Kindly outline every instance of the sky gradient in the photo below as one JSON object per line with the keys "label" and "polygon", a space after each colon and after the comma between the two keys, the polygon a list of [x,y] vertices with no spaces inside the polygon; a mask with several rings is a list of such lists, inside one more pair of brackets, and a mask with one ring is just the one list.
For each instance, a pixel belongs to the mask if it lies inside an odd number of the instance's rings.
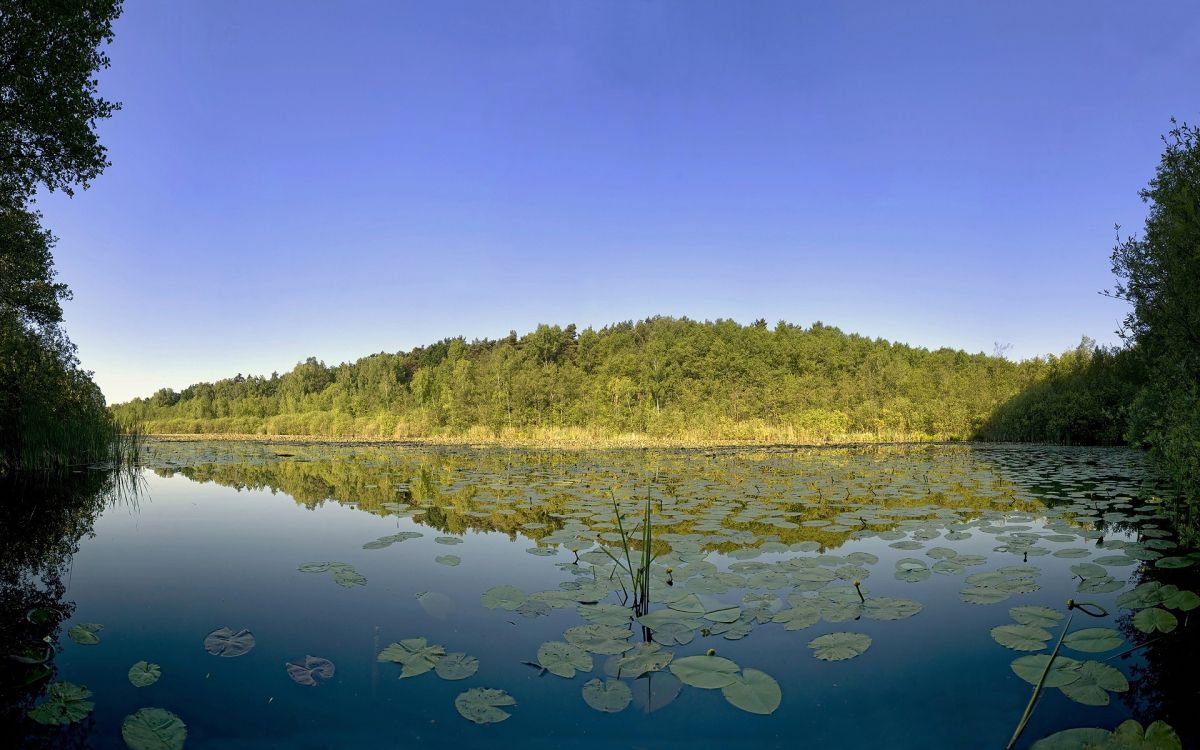
{"label": "sky gradient", "polygon": [[113,165],[87,192],[38,200],[58,240],[56,266],[76,296],[66,307],[67,330],[110,402],[240,373],[284,372],[309,355],[333,363],[453,337],[499,337],[543,322],[592,326],[656,315],[825,323],[873,337],[990,352],[998,341],[1020,358],[1069,349],[1085,334],[1112,344],[1125,306],[1098,293],[1113,284],[1108,261],[1116,223],[1137,232],[1146,212],[1136,193],[1153,175],[1170,117],[1200,121],[1200,14],[1187,2],[785,2],[244,2],[127,0],[100,89],[125,107],[99,128]]}

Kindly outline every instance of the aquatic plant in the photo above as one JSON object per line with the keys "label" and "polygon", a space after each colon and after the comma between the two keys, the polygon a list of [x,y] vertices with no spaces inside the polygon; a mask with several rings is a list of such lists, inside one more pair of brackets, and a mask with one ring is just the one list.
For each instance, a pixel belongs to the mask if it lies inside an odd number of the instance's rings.
{"label": "aquatic plant", "polygon": [[614,496],[612,501],[625,561],[620,560],[606,547],[601,547],[602,551],[622,570],[630,577],[632,592],[625,591],[625,603],[633,608],[635,618],[648,614],[650,603],[650,567],[655,558],[652,546],[653,538],[651,511],[651,499],[648,492],[644,515],[641,524],[641,545],[636,566],[633,561],[630,545],[632,530],[626,531],[623,517]]}

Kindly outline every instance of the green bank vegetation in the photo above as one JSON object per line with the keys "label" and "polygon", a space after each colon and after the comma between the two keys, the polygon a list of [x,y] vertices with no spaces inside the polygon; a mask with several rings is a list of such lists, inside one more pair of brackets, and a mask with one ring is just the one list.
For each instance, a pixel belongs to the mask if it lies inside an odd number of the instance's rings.
{"label": "green bank vegetation", "polygon": [[97,96],[95,74],[110,62],[99,47],[112,39],[112,23],[120,11],[120,3],[109,0],[86,0],[73,3],[8,4],[0,14],[0,144],[0,268],[0,475],[16,470],[57,468],[130,457],[137,452],[137,438],[125,435],[106,408],[103,396],[88,372],[81,368],[74,346],[64,333],[62,302],[71,297],[67,285],[57,282],[51,254],[55,239],[41,224],[41,214],[32,207],[38,190],[61,190],[69,195],[99,175],[109,163],[94,131],[97,121],[109,117],[118,106]]}

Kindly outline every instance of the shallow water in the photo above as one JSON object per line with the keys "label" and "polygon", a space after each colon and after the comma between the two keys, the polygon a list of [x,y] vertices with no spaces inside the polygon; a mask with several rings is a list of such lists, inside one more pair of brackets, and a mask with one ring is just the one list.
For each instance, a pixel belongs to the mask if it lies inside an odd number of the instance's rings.
{"label": "shallow water", "polygon": [[[1140,453],[1123,449],[1054,449],[1022,446],[930,446],[853,450],[532,452],[528,451],[155,443],[137,496],[104,506],[62,571],[52,680],[87,686],[96,707],[87,720],[61,729],[20,720],[14,732],[28,746],[122,747],[122,720],[143,706],[167,708],[186,723],[189,748],[544,747],[550,746],[924,748],[1004,747],[1033,691],[1009,666],[1014,659],[1052,649],[1065,619],[1045,628],[1054,637],[1039,651],[1014,651],[993,640],[992,627],[1014,623],[1009,608],[1035,605],[1067,613],[1066,599],[1093,602],[1111,614],[1095,618],[1074,610],[1072,629],[1114,628],[1122,642],[1100,653],[1062,650],[1077,661],[1109,661],[1130,683],[1101,706],[1080,704],[1055,687],[1045,691],[1019,747],[1060,729],[1165,719],[1193,744],[1196,640],[1186,603],[1171,613],[1179,624],[1169,635],[1144,635],[1131,619],[1147,602],[1121,607],[1118,596],[1149,580],[1196,591],[1197,555],[1174,530],[1173,518]],[[622,603],[622,581],[598,543],[623,556],[612,509],[615,500],[629,529],[639,524],[649,497],[654,535],[651,601],[673,621],[652,633],[635,624],[625,646],[653,637],[678,660],[713,649],[742,668],[768,673],[780,686],[781,702],[770,716],[741,711],[718,689],[681,687],[670,667],[640,679],[621,678],[633,701],[618,713],[599,712],[582,699],[584,683],[605,675],[606,654],[591,655],[592,668],[567,679],[537,668],[539,646],[585,624],[588,602]],[[414,637],[479,659],[476,674],[450,681],[431,671],[400,680],[401,665],[376,659],[389,644]],[[499,688],[516,700],[501,723],[476,726],[456,712],[455,696],[475,687]],[[819,660],[809,642],[839,631],[869,635],[866,652],[843,661]],[[204,637],[220,627],[252,630],[255,647],[234,659],[207,654]],[[285,668],[308,654],[334,662],[333,677],[312,687],[295,683]],[[45,685],[6,693],[6,717],[23,716]],[[141,659],[161,666],[161,680],[137,689],[125,675]],[[79,622],[104,625],[94,646],[75,643],[66,632]],[[813,625],[784,629],[794,607],[819,612]],[[520,593],[484,596],[502,585]]]}

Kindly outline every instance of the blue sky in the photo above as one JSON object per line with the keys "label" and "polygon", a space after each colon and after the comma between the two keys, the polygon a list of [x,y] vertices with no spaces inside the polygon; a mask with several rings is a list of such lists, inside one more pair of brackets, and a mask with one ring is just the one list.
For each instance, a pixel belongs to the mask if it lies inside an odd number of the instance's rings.
{"label": "blue sky", "polygon": [[89,191],[39,200],[48,225],[58,234],[57,267],[76,295],[66,308],[68,331],[110,402],[234,374],[284,372],[309,355],[333,362],[429,343],[447,336],[497,337],[544,322],[596,325],[659,314],[833,324],[849,331],[918,344],[990,352],[1001,341],[1015,358],[1063,351],[1085,334],[1112,343],[1124,306],[1097,293],[1112,284],[1108,260],[1116,223],[1138,230],[1146,212],[1136,193],[1152,175],[1170,117],[1200,120],[1200,16],[1188,2],[651,2],[160,2],[128,0],[100,87],[125,108],[99,127],[113,164]]}

